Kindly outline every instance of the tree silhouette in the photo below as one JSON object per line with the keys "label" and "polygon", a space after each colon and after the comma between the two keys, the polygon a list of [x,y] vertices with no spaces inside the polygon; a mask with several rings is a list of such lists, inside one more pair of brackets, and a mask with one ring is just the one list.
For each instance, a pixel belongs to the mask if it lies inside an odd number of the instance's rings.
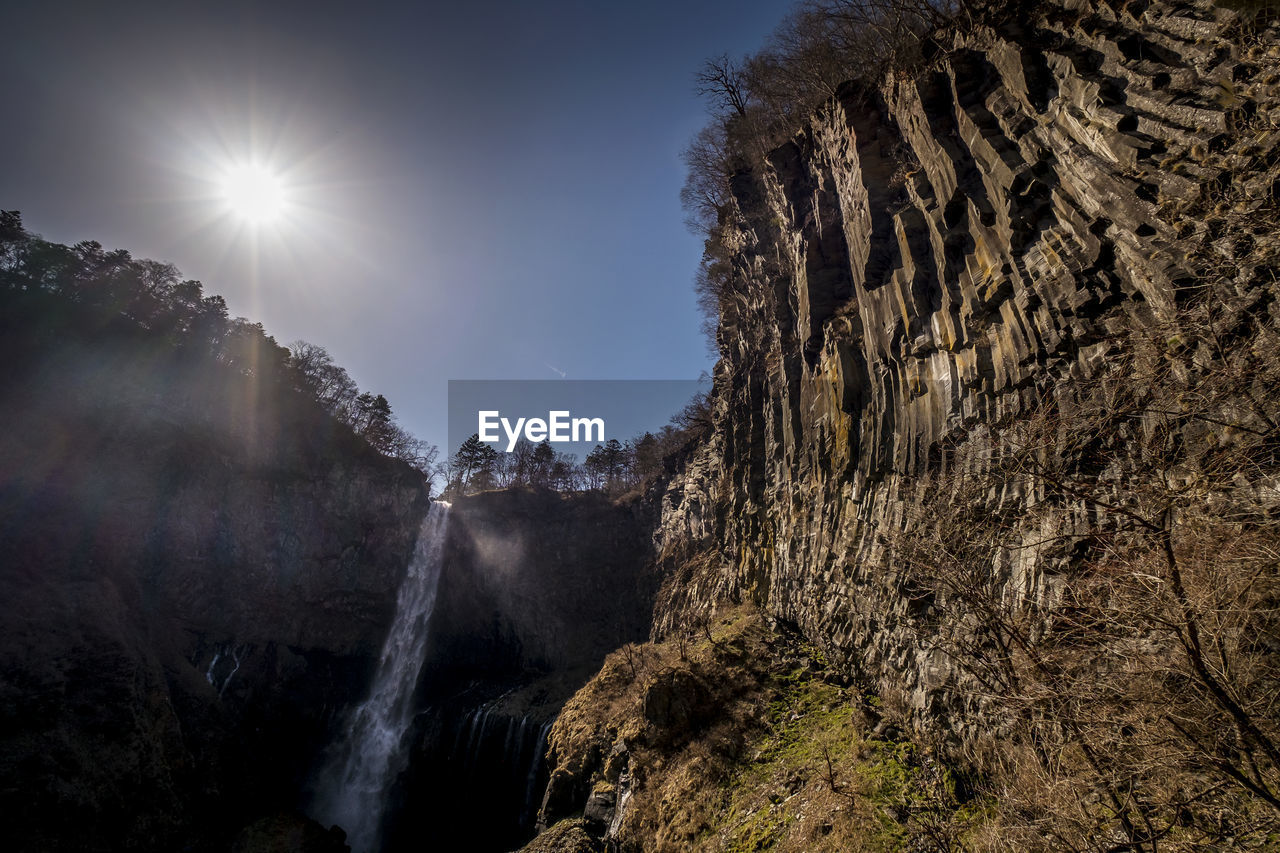
{"label": "tree silhouette", "polygon": [[475,433],[464,441],[453,457],[453,481],[458,489],[464,490],[471,486],[478,473],[484,472],[486,476],[482,479],[486,482],[492,482],[492,469],[499,457],[498,452],[490,445],[481,441],[477,433]]}

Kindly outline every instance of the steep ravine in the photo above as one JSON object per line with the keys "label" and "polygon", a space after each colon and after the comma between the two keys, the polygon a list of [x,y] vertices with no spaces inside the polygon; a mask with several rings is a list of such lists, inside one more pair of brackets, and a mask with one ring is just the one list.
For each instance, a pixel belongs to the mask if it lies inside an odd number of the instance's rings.
{"label": "steep ravine", "polygon": [[[1211,2],[1060,2],[1008,5],[988,20],[947,33],[921,64],[871,86],[847,84],[794,138],[739,171],[710,247],[733,274],[720,308],[712,429],[667,483],[637,498],[510,489],[460,498],[452,509],[399,774],[383,806],[385,850],[564,851],[1058,849],[1266,849],[1280,760],[1231,764],[1278,731],[1274,708],[1251,718],[1256,698],[1280,691],[1274,557],[1279,503],[1276,429],[1280,41],[1275,30]],[[6,415],[0,453],[0,810],[6,847],[21,850],[342,851],[341,837],[297,814],[348,711],[366,698],[429,498],[420,474],[376,453],[304,398],[264,396],[250,372],[211,370],[129,332],[23,350],[0,380]],[[1184,576],[1133,548],[1123,515],[1173,554],[1183,545],[1171,529],[1191,512],[1206,530],[1199,564],[1229,564],[1250,541],[1269,555],[1235,591],[1261,615],[1211,638],[1220,659],[1258,666],[1228,688],[1204,673],[1209,736],[1177,716],[1203,754],[1189,762],[1142,726],[1170,717],[1159,691],[1137,697],[1124,720],[1053,716],[1077,694],[1151,676],[1139,663],[1172,661],[1152,682],[1195,682],[1173,653],[1199,651]],[[1101,576],[1105,607],[1134,579],[1181,605],[1129,630],[1098,619],[1079,577]],[[1064,737],[1053,761],[1085,777],[999,777],[1000,760],[1042,746],[1029,732]],[[986,677],[1020,656],[1069,686],[1051,701]],[[1116,756],[1160,757],[1112,786],[1096,734]],[[1102,383],[1110,365],[1142,367],[1134,341],[1143,335],[1162,371]],[[1024,788],[1031,800],[1060,783],[1066,794],[1009,817],[1000,809]],[[1152,514],[1136,484],[1153,471],[1166,504]],[[1242,446],[1250,464],[1221,476],[1208,466]],[[1041,835],[1055,807],[1077,823]],[[1243,521],[1225,533],[1212,524],[1244,507]],[[955,558],[947,549],[972,533],[979,544]],[[1156,402],[1108,416],[1155,388]],[[1172,427],[1164,416],[1207,401]],[[1165,767],[1187,772],[1162,790]],[[1237,603],[1209,609],[1228,623]]]}
{"label": "steep ravine", "polygon": [[[351,711],[367,699],[429,501],[421,475],[378,454],[300,395],[258,392],[251,377],[181,358],[141,336],[125,332],[62,340],[54,351],[14,337],[6,342],[20,356],[0,387],[8,415],[0,439],[0,584],[7,592],[0,624],[0,808],[6,816],[5,845],[12,850],[341,851],[341,836],[308,819],[330,750],[343,737]],[[386,797],[384,850],[418,849],[426,836],[451,849],[502,851],[514,848],[531,836],[548,771],[544,759],[550,721],[614,648],[647,637],[658,578],[652,556],[655,496],[617,503],[600,494],[525,490],[463,496],[449,513],[436,593],[414,695],[400,775]]]}

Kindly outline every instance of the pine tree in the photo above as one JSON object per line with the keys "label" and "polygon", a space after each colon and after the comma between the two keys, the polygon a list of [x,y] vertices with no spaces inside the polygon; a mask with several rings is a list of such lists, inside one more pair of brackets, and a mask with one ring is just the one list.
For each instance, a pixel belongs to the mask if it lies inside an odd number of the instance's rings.
{"label": "pine tree", "polygon": [[465,440],[453,457],[454,477],[459,487],[465,488],[472,483],[474,477],[481,472],[490,472],[498,458],[498,452],[490,445],[481,441],[477,433]]}

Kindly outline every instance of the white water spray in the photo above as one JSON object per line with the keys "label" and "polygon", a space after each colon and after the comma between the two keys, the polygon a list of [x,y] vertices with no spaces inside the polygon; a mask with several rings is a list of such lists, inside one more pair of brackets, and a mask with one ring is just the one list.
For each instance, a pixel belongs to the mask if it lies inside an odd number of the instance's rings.
{"label": "white water spray", "polygon": [[438,501],[432,504],[418,536],[414,554],[398,595],[396,616],[381,653],[379,666],[368,698],[351,712],[338,742],[332,747],[321,773],[311,813],[324,825],[338,824],[346,831],[353,853],[377,853],[384,801],[392,782],[403,768],[402,740],[412,718],[411,700],[425,656],[427,627],[435,602],[450,504]]}

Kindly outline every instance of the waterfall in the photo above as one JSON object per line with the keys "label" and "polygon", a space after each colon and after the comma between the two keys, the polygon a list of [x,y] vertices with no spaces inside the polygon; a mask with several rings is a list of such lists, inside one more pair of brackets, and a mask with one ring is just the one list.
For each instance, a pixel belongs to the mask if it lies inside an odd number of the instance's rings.
{"label": "waterfall", "polygon": [[208,668],[205,675],[207,683],[209,683],[212,687],[215,683],[215,670],[221,658],[221,650],[215,650],[215,653]]}
{"label": "waterfall", "polygon": [[540,775],[545,763],[545,755],[548,744],[548,737],[554,721],[554,719],[545,722],[539,730],[535,745],[535,750],[530,765],[521,816],[521,824],[525,826],[531,826],[536,818],[541,804],[537,801],[538,790],[537,785]]}
{"label": "waterfall", "polygon": [[510,691],[464,711],[440,738],[437,770],[451,780],[451,794],[459,803],[470,800],[487,802],[493,821],[486,829],[492,832],[492,839],[502,838],[511,841],[533,829],[541,806],[548,740],[555,717],[546,718],[546,705],[515,715],[523,705],[519,697],[509,709],[502,704],[515,691]]}
{"label": "waterfall", "polygon": [[227,676],[219,690],[220,699],[225,693],[233,678],[239,670],[242,664],[242,648],[237,645],[232,647],[232,656],[234,663],[234,667]]}
{"label": "waterfall", "polygon": [[377,853],[384,801],[390,785],[403,767],[402,741],[412,718],[411,700],[424,659],[427,627],[436,599],[449,505],[439,501],[432,504],[417,538],[414,554],[398,595],[395,619],[385,642],[369,698],[352,710],[318,777],[317,790],[311,812],[324,825],[336,824],[346,830],[353,853]]}

